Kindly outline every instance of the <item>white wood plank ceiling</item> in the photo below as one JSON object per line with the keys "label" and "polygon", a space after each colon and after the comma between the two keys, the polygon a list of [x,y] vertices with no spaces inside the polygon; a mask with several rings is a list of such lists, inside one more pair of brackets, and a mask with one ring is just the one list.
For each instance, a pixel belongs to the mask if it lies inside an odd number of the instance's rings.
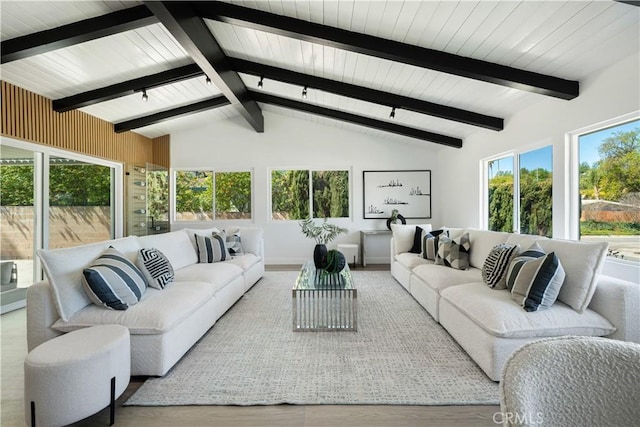
{"label": "white wood plank ceiling", "polygon": [[[270,0],[266,1],[233,1],[229,3],[329,26],[566,79],[581,81],[599,70],[640,50],[640,8],[613,1],[368,1]],[[506,125],[513,114],[543,99],[541,95],[286,37],[207,19],[205,24],[228,56],[503,118]],[[187,52],[161,23],[151,25],[2,64],[0,68],[1,79],[52,99],[57,99],[193,63]],[[4,1],[0,2],[2,41],[140,5],[141,1]],[[192,103],[222,94],[214,85],[206,85],[203,76],[148,90],[149,102],[141,102],[139,93],[81,108],[85,112],[115,123]],[[370,103],[310,88],[304,102],[390,122],[390,106]],[[393,122],[462,139],[475,132],[494,132],[474,126],[399,109]],[[213,120],[226,120],[239,114],[231,105],[135,129],[150,138]],[[415,142],[416,140],[327,118],[260,103],[261,109],[290,117],[377,135],[393,141]],[[302,87],[266,79],[262,92],[300,101]],[[246,88],[257,90],[258,77],[240,73]]]}

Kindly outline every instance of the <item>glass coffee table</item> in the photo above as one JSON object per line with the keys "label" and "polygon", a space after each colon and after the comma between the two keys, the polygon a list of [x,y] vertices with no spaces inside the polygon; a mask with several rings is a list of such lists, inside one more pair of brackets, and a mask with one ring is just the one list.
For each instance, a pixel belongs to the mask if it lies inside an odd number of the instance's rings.
{"label": "glass coffee table", "polygon": [[307,261],[301,268],[292,291],[293,331],[357,331],[357,294],[348,263],[340,273],[328,273],[321,269],[316,269],[313,261]]}

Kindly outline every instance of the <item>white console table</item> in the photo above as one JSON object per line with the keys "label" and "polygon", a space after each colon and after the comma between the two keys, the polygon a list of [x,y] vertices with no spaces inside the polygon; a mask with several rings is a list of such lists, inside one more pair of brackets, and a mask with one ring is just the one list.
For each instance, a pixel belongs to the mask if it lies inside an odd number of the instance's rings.
{"label": "white console table", "polygon": [[391,234],[391,230],[360,230],[360,256],[362,268],[366,266],[366,241],[368,236],[377,235],[382,235]]}

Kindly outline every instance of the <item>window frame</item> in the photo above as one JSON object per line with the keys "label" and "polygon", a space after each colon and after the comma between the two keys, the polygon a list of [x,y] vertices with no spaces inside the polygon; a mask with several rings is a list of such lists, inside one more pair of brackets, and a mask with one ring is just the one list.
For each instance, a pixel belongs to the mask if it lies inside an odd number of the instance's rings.
{"label": "window frame", "polygon": [[310,167],[269,167],[267,171],[268,199],[267,220],[268,223],[285,223],[296,222],[300,220],[282,220],[273,218],[273,210],[272,175],[273,171],[303,170],[308,172],[308,178],[309,192],[308,196],[309,210],[309,214],[311,218],[315,218],[313,211],[313,172],[338,171],[346,171],[348,179],[348,215],[344,217],[331,217],[327,219],[342,220],[352,220],[353,216],[353,172],[351,167],[314,168]]}
{"label": "window frame", "polygon": [[[520,155],[551,146],[552,160],[552,168],[551,172],[554,177],[552,181],[555,187],[554,165],[556,156],[554,143],[549,139],[545,139],[540,141],[520,147],[516,149],[505,151],[480,160],[480,180],[481,184],[480,201],[479,205],[481,210],[480,215],[481,224],[480,225],[482,229],[489,230],[489,162],[509,157],[513,159],[513,224],[514,230],[509,231],[519,235],[521,226],[520,221]],[[552,214],[554,218],[556,214],[556,209],[552,206],[553,212]],[[552,186],[552,201],[555,192]],[[553,227],[553,234],[557,227]]]}
{"label": "window frame", "polygon": [[[177,220],[177,205],[176,200],[177,196],[176,185],[176,173],[182,171],[205,172],[211,172],[213,183],[212,190],[212,203],[211,207],[212,221],[227,222],[231,221],[236,222],[244,222],[253,223],[255,216],[255,177],[254,168],[245,168],[241,169],[235,168],[220,168],[218,169],[210,167],[180,167],[176,168],[170,168],[170,180],[171,198],[170,219],[171,223],[186,224],[196,222],[209,222],[206,221]],[[231,172],[250,172],[251,182],[250,188],[251,192],[251,208],[250,213],[251,217],[248,219],[220,219],[216,217],[216,199],[215,195],[216,191],[216,186],[215,173],[228,173]]]}

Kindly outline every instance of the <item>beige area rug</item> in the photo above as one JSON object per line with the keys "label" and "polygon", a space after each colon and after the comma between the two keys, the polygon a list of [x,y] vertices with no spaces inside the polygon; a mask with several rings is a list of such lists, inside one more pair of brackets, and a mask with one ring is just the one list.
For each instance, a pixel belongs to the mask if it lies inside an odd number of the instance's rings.
{"label": "beige area rug", "polygon": [[292,332],[292,312],[291,291],[297,272],[269,272],[215,324],[212,328],[163,378],[149,378],[124,405],[145,406],[200,405],[351,404],[406,405],[498,405],[498,385],[487,377],[448,334],[387,272],[353,271],[358,293],[358,332]]}

